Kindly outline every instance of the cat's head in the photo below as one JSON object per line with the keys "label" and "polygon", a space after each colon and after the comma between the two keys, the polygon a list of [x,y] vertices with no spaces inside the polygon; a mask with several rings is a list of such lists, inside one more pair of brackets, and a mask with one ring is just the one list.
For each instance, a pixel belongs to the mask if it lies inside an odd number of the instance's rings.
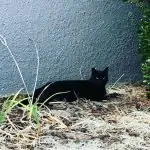
{"label": "cat's head", "polygon": [[91,75],[90,80],[97,80],[104,81],[102,82],[106,84],[108,81],[108,67],[106,67],[103,71],[99,70],[97,70],[94,68],[91,69]]}

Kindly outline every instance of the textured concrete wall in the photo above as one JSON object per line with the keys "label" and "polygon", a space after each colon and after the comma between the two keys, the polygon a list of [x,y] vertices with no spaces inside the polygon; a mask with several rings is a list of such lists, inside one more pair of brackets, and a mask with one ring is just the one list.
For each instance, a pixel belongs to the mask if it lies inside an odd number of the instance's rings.
{"label": "textured concrete wall", "polygon": [[[9,46],[18,61],[28,87],[31,91],[35,77],[36,67],[36,55],[33,43],[28,39],[31,38],[36,42],[39,52],[40,58],[40,65],[38,82],[38,86],[50,81],[62,79],[81,79],[80,70],[81,68],[82,77],[86,80],[89,76],[91,67],[95,66],[96,68],[101,69],[109,65],[111,69],[109,73],[111,82],[116,81],[123,73],[124,75],[121,81],[136,81],[141,78],[139,66],[139,58],[137,52],[137,48],[136,25],[139,19],[139,13],[137,9],[129,4],[125,4],[120,0],[0,0],[0,34],[4,35],[7,40]],[[0,43],[0,94],[10,93],[15,91],[22,87],[22,83],[19,76],[16,68],[6,48]]]}

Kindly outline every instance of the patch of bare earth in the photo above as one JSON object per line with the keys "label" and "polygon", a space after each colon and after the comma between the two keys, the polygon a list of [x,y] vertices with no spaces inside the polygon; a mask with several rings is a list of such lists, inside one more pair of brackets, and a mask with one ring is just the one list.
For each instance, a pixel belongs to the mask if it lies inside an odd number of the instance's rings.
{"label": "patch of bare earth", "polygon": [[28,149],[41,150],[49,149],[54,150],[92,150],[98,150],[96,149],[105,150],[150,150],[150,100],[147,100],[144,95],[144,87],[140,86],[122,85],[124,86],[119,86],[115,89],[108,89],[108,100],[103,102],[93,102],[88,100],[82,99],[72,103],[59,102],[57,103],[51,103],[49,108],[44,108],[39,112],[40,118],[40,124],[36,125],[29,121],[26,117],[22,110],[18,109],[13,110],[6,119],[5,123],[0,126],[0,150],[9,150],[13,149],[18,150]]}

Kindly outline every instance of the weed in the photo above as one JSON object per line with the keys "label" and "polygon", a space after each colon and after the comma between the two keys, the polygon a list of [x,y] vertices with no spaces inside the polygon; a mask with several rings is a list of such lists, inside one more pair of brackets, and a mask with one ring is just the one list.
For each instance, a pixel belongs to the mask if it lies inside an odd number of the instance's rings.
{"label": "weed", "polygon": [[141,57],[141,68],[143,75],[143,81],[146,85],[147,86],[146,90],[146,94],[149,99],[150,97],[150,2],[148,0],[142,1],[144,0],[124,0],[122,1],[133,3],[135,3],[138,8],[140,9],[143,16],[141,20],[138,33],[139,41],[139,53]]}
{"label": "weed", "polygon": [[[36,77],[33,91],[32,98],[29,93],[24,79],[18,63],[15,58],[12,52],[7,43],[6,39],[1,35],[0,36],[0,40],[3,45],[7,48],[17,68],[22,81],[25,89],[28,96],[28,98],[19,100],[20,101],[16,101],[16,99],[21,90],[18,91],[15,95],[12,100],[8,99],[2,104],[2,109],[0,113],[0,122],[3,123],[5,119],[5,118],[7,115],[12,109],[13,108],[17,105],[19,104],[26,109],[29,119],[32,120],[32,119],[37,123],[39,122],[38,113],[38,108],[36,104],[34,106],[33,102],[33,98],[36,86],[38,76],[39,64],[39,56],[38,52],[37,47],[34,41],[30,39],[29,40],[33,42],[36,52],[37,56],[37,66]],[[21,102],[25,100],[28,100],[29,102],[29,104],[27,106],[22,104]]]}
{"label": "weed", "polygon": [[27,98],[20,99],[22,100],[17,100],[17,98],[22,89],[20,89],[14,96],[11,100],[10,97],[6,98],[8,99],[4,101],[2,105],[2,107],[0,113],[0,124],[4,122],[6,117],[11,111],[12,109],[20,103],[22,103],[20,102],[24,100]]}

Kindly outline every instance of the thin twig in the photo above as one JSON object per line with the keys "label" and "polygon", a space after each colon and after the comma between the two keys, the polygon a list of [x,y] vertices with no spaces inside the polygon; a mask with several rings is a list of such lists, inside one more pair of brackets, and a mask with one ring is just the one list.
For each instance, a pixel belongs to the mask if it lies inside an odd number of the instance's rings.
{"label": "thin twig", "polygon": [[40,107],[40,108],[48,101],[53,97],[60,94],[64,94],[69,92],[71,91],[68,91],[64,92],[59,92],[54,94],[45,100]]}
{"label": "thin twig", "polygon": [[18,130],[19,131],[9,118],[7,115],[7,119],[8,121],[11,125],[17,132],[18,134]]}
{"label": "thin twig", "polygon": [[37,58],[37,66],[36,75],[34,87],[32,94],[32,101],[33,103],[33,99],[35,91],[38,78],[39,66],[39,55],[37,47],[35,42],[33,41],[35,40],[29,39],[30,40],[33,42],[36,52]]}
{"label": "thin twig", "polygon": [[5,38],[1,35],[0,36],[0,40],[3,45],[7,48],[11,56],[12,57],[15,64],[17,68],[22,81],[28,96],[30,99],[30,96],[25,82],[21,71],[19,66],[12,52],[9,47]]}
{"label": "thin twig", "polygon": [[111,87],[110,89],[112,89],[119,81],[124,75],[123,73],[118,79]]}
{"label": "thin twig", "polygon": [[[45,87],[39,95],[37,99],[38,100],[39,100],[44,91],[52,84],[55,82],[53,82],[51,83],[46,86]],[[37,102],[37,101],[36,100],[36,102]]]}
{"label": "thin twig", "polygon": [[80,71],[80,77],[82,81],[83,79],[82,70],[82,66],[81,64]]}

